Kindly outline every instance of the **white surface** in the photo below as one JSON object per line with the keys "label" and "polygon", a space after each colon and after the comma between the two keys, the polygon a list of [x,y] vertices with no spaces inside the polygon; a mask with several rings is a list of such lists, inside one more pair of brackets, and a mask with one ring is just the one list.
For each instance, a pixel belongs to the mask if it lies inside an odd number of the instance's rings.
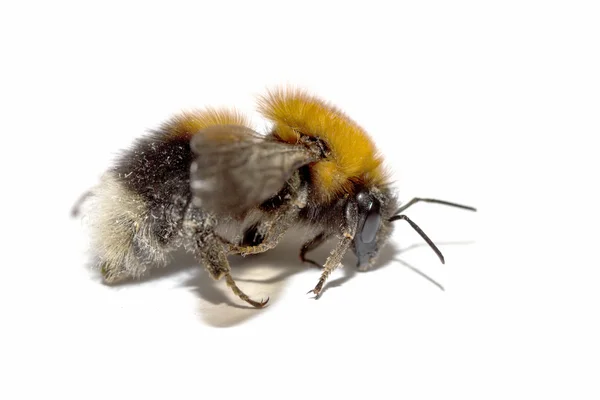
{"label": "white surface", "polygon": [[[195,2],[185,5],[105,2],[93,7],[79,2],[34,2],[0,6],[2,166],[3,217],[1,393],[1,399],[32,398],[236,398],[457,398],[466,399],[599,398],[598,291],[598,145],[600,97],[599,14],[595,2],[394,2],[394,7],[373,0],[356,7],[319,2]],[[255,95],[282,82],[304,87],[340,106],[371,133],[386,156],[404,202],[415,196],[429,196],[478,206],[477,214],[433,205],[418,204],[406,212],[437,242],[447,258],[444,267],[408,226],[399,223],[383,267],[369,273],[355,273],[350,256],[346,268],[335,273],[320,301],[305,294],[318,280],[318,272],[297,262],[298,242],[290,241],[269,255],[235,261],[234,276],[265,283],[239,282],[252,296],[271,295],[271,306],[262,311],[232,307],[224,282],[213,282],[188,259],[142,283],[111,288],[100,284],[98,274],[85,267],[87,240],[81,223],[68,219],[69,207],[84,190],[95,183],[118,150],[180,109],[229,104],[253,113]],[[445,291],[410,269],[416,268],[442,285]]]}

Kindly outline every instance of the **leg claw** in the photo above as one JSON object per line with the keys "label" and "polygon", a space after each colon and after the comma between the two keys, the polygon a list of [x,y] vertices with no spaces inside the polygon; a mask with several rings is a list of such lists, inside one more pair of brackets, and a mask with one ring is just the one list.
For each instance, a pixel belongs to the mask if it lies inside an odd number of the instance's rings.
{"label": "leg claw", "polygon": [[268,296],[266,300],[260,299],[260,301],[255,301],[251,299],[245,300],[252,306],[258,308],[262,308],[268,304],[270,298]]}
{"label": "leg claw", "polygon": [[259,302],[249,299],[246,301],[250,304],[256,308],[261,308],[265,307],[268,302],[269,302],[270,298],[269,297],[265,300],[261,299],[261,301]]}

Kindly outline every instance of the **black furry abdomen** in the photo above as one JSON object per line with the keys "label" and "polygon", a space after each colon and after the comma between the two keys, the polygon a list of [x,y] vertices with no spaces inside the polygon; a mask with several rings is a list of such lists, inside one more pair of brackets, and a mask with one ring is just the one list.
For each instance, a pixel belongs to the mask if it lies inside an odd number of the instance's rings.
{"label": "black furry abdomen", "polygon": [[118,160],[114,170],[118,178],[132,191],[143,196],[150,202],[163,202],[170,199],[175,194],[190,194],[189,181],[189,173],[192,157],[188,138],[166,138],[161,134],[154,134],[137,140],[132,149],[123,154]]}
{"label": "black furry abdomen", "polygon": [[127,189],[143,198],[153,219],[152,228],[158,239],[166,244],[180,224],[191,197],[189,172],[192,159],[189,139],[180,137],[167,137],[164,133],[156,132],[148,136],[138,139],[132,148],[120,156],[113,170],[117,178]]}

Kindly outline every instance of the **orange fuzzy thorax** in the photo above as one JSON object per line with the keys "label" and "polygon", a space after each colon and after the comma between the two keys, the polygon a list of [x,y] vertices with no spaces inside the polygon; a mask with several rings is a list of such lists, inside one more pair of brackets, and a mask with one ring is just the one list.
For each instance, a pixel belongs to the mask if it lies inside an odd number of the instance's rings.
{"label": "orange fuzzy thorax", "polygon": [[210,109],[185,112],[173,118],[162,128],[167,132],[169,136],[179,138],[189,138],[201,130],[212,126],[221,125],[234,125],[249,126],[249,122],[247,118],[234,110],[222,109]]}
{"label": "orange fuzzy thorax", "polygon": [[299,142],[301,134],[318,138],[326,144],[331,152],[330,156],[325,160],[310,165],[312,179],[322,201],[328,201],[340,195],[353,193],[356,185],[374,186],[385,183],[385,175],[382,166],[382,160],[368,134],[357,124],[338,109],[301,91],[289,91],[282,90],[269,93],[260,100],[260,111],[274,123],[274,134],[279,140],[293,144]]}

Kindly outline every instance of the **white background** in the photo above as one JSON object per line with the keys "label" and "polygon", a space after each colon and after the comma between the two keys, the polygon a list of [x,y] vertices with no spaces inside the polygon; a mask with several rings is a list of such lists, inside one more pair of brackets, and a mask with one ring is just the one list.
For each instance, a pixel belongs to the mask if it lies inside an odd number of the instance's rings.
{"label": "white background", "polygon": [[[0,5],[2,169],[1,356],[2,398],[262,398],[458,398],[465,399],[600,398],[598,223],[598,146],[600,98],[600,13],[593,1],[411,2],[256,2],[196,1],[188,4],[139,2],[13,2]],[[355,273],[353,256],[346,257],[346,267],[334,273],[320,301],[304,294],[316,284],[319,272],[297,261],[299,239],[290,238],[271,254],[231,262],[241,287],[255,297],[271,296],[271,305],[263,310],[248,309],[230,296],[224,282],[214,282],[187,257],[142,282],[110,288],[101,284],[98,273],[89,268],[85,225],[69,218],[69,208],[80,194],[96,183],[117,152],[179,110],[214,105],[234,106],[253,116],[257,130],[266,125],[254,112],[256,96],[281,83],[304,88],[338,105],[372,134],[392,170],[401,200],[429,196],[478,206],[477,214],[423,203],[406,212],[439,244],[448,261],[444,267],[408,226],[399,222],[391,243],[383,253],[381,267],[368,273]],[[322,262],[328,249],[315,253]]]}

